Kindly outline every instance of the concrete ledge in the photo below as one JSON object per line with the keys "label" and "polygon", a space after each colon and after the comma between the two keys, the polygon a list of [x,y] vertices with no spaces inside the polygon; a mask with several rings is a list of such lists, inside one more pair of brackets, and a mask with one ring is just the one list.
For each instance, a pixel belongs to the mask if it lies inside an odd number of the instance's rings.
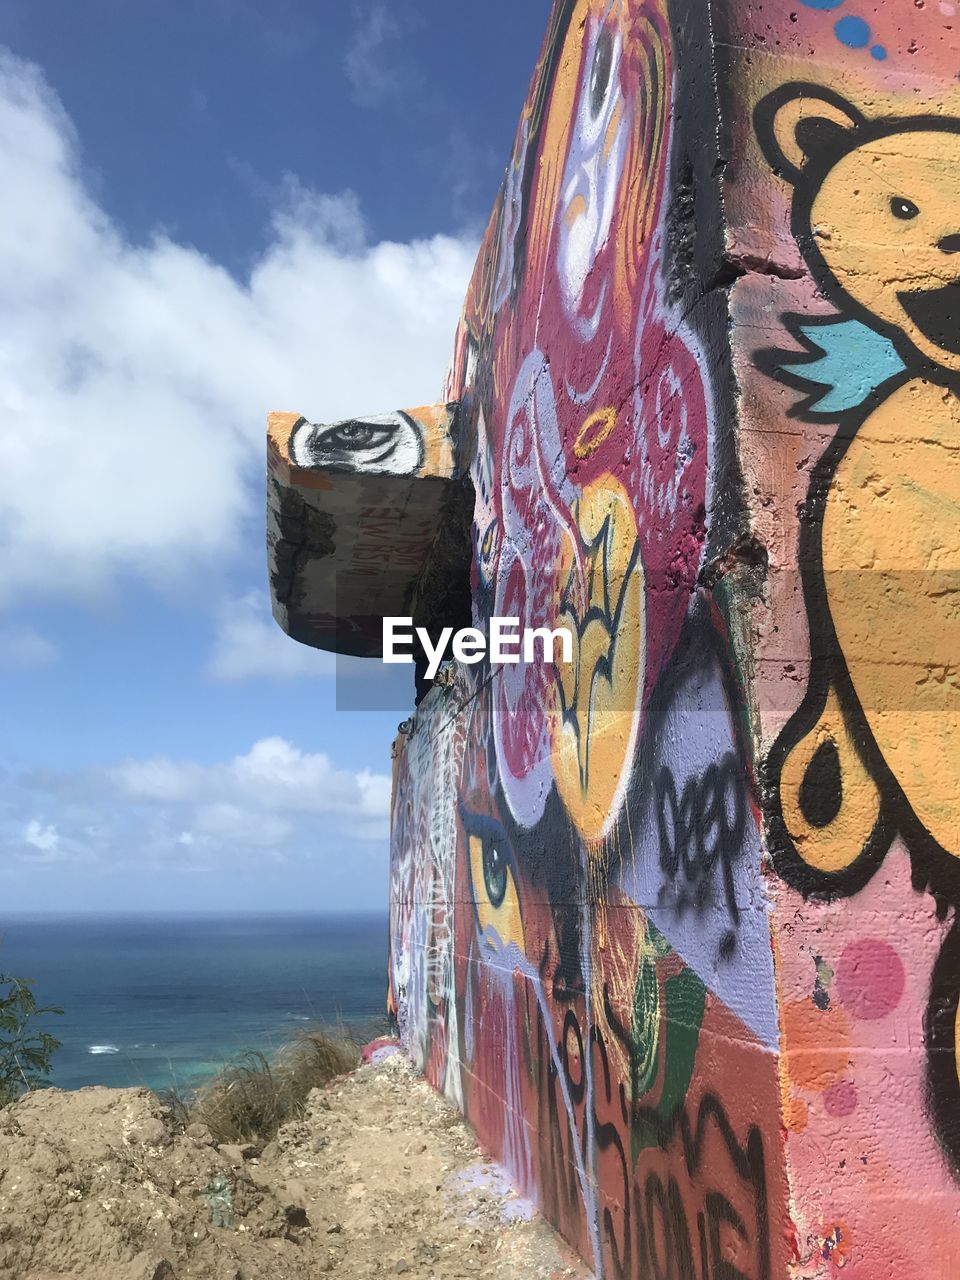
{"label": "concrete ledge", "polygon": [[417,584],[439,534],[448,505],[461,495],[456,462],[457,403],[421,407],[329,424],[311,423],[295,413],[272,413],[268,419],[268,562],[274,617],[291,638],[318,648],[360,656],[381,656],[383,616],[412,614]]}

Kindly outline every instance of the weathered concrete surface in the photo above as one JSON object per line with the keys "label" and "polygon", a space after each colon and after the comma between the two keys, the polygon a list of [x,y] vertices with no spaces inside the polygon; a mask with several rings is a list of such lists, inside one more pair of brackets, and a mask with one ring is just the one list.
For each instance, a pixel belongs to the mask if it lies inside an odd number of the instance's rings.
{"label": "weathered concrete surface", "polygon": [[[429,563],[442,529],[456,520],[456,510],[467,498],[455,464],[457,405],[446,403],[331,424],[317,424],[291,413],[271,413],[268,428],[268,566],[275,619],[292,638],[312,646],[360,656],[379,656],[382,651],[382,617],[413,615],[418,583]],[[453,567],[463,577],[466,562]]]}

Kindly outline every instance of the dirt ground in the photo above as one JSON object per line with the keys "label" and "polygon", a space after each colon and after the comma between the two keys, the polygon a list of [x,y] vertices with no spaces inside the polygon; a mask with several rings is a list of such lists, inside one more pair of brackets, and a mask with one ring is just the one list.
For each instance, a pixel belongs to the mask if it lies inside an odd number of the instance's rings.
{"label": "dirt ground", "polygon": [[0,1114],[0,1280],[294,1280],[328,1276],[356,1280],[404,1275],[410,1280],[590,1280],[562,1242],[507,1185],[498,1167],[485,1161],[458,1115],[414,1075],[405,1057],[398,1052],[310,1094],[305,1118],[287,1126],[263,1149],[215,1144],[203,1125],[179,1132],[159,1100],[147,1090],[93,1088],[70,1093],[50,1089],[31,1094]]}

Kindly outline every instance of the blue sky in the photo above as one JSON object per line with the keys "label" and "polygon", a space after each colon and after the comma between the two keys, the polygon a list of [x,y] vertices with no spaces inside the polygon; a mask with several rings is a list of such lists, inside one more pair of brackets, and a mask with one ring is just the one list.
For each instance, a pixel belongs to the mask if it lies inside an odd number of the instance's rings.
{"label": "blue sky", "polygon": [[263,426],[267,409],[291,409],[322,419],[422,402],[438,393],[466,278],[502,169],[547,16],[547,3],[462,5],[412,0],[401,6],[238,0],[136,6],[128,0],[0,0],[0,156],[6,196],[0,206],[0,302],[6,322],[0,349],[0,707],[0,892],[5,910],[343,908],[386,903],[389,742],[403,711],[337,712],[333,660],[288,641],[268,616],[263,543]]}

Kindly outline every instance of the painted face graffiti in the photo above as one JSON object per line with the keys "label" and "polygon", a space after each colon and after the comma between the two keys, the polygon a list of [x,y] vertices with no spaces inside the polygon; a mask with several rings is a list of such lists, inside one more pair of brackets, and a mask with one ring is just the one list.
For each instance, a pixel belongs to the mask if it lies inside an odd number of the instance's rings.
{"label": "painted face graffiti", "polygon": [[[645,702],[675,642],[698,568],[705,530],[708,412],[697,340],[668,303],[662,273],[668,131],[663,104],[667,77],[664,19],[656,10],[615,3],[585,5],[585,32],[571,28],[544,111],[543,137],[556,141],[528,192],[529,260],[543,263],[544,275],[520,287],[515,304],[519,326],[537,328],[544,312],[557,319],[514,374],[501,473],[499,521],[482,511],[484,527],[501,533],[494,612],[521,617],[524,626],[556,625],[561,618],[580,639],[579,659],[569,671],[517,668],[500,682],[497,735],[502,780],[513,814],[525,823],[537,820],[552,778],[578,831],[588,842],[602,842],[618,821]],[[494,356],[494,392],[502,382],[516,327],[506,324]],[[481,465],[474,479],[478,492],[486,489]],[[483,411],[486,423],[504,415],[494,408]],[[633,365],[623,366],[623,351],[632,351]],[[639,179],[628,165],[643,162]],[[540,707],[553,707],[546,725]],[[553,368],[566,371],[558,385]]]}
{"label": "painted face graffiti", "polygon": [[[960,506],[960,376],[958,292],[960,236],[960,120],[939,116],[871,118],[831,89],[809,84],[786,84],[758,104],[756,133],[770,162],[793,186],[792,229],[816,280],[839,314],[811,322],[789,315],[784,322],[801,343],[801,352],[761,352],[760,362],[772,375],[806,393],[794,416],[837,424],[835,437],[812,472],[798,555],[810,628],[811,670],[807,694],[769,753],[771,843],[779,872],[810,897],[831,898],[857,892],[873,874],[898,834],[911,852],[916,888],[931,888],[942,910],[960,905],[960,692],[953,677],[960,634],[953,598],[960,557],[956,514]],[[955,1120],[960,1097],[955,1058],[960,969],[954,969],[950,997],[944,1006],[945,962],[938,966],[929,1015],[930,1105],[944,1149],[960,1170],[960,1139]]]}

